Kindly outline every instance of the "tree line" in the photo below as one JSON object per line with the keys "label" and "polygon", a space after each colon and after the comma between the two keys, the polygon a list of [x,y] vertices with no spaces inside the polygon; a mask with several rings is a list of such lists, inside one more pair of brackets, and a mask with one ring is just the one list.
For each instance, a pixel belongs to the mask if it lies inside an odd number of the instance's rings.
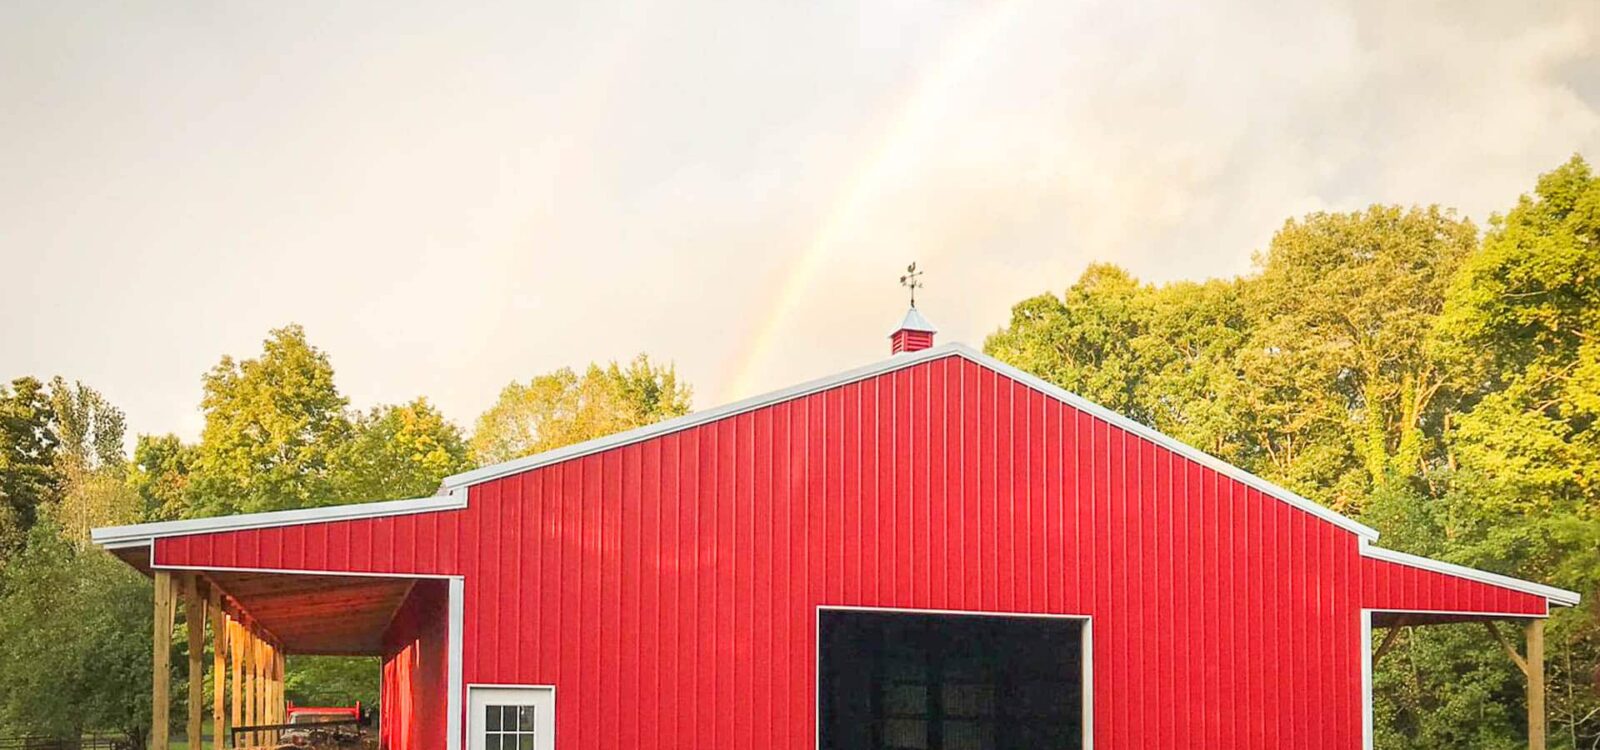
{"label": "tree line", "polygon": [[[1318,213],[1285,222],[1242,277],[1150,284],[1109,263],[1092,265],[1062,293],[1024,299],[984,345],[991,354],[1378,528],[1386,546],[1581,591],[1586,605],[1554,613],[1548,632],[1552,747],[1600,747],[1600,621],[1594,616],[1600,557],[1600,179],[1576,156],[1547,174],[1484,229],[1443,207],[1377,206],[1349,213]],[[337,389],[331,362],[296,325],[271,332],[258,356],[241,361],[225,358],[203,378],[204,431],[194,444],[172,435],[139,435],[131,456],[124,455],[125,419],[101,394],[82,384],[20,377],[0,395],[0,729],[69,735],[85,729],[124,729],[138,736],[148,719],[148,583],[85,542],[93,526],[431,494],[448,474],[688,413],[691,389],[649,358],[549,373],[508,385],[468,435],[425,399],[355,411]],[[1521,677],[1482,628],[1448,625],[1406,629],[1374,675],[1379,748],[1513,748],[1526,741]],[[369,661],[291,660],[289,696],[304,701],[375,700],[376,666]]]}

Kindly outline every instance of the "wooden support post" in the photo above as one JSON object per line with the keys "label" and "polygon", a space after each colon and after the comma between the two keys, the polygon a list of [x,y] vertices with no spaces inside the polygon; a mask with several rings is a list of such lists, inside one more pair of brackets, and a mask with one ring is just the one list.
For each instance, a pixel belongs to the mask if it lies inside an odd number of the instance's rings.
{"label": "wooden support post", "polygon": [[[266,724],[272,721],[269,709],[271,689],[271,676],[269,666],[270,644],[263,639],[259,641],[258,658],[258,685],[259,683],[257,713],[258,723]],[[267,743],[266,733],[258,733],[257,743]]]}
{"label": "wooden support post", "polygon": [[[225,739],[225,700],[227,669],[227,633],[226,620],[221,607],[220,591],[214,585],[209,587],[207,608],[210,619],[213,638],[213,652],[212,749],[221,748]],[[192,746],[194,750],[198,750],[198,746]]]}
{"label": "wooden support post", "polygon": [[231,660],[231,701],[230,722],[232,727],[243,726],[243,647],[244,643],[243,628],[239,622],[230,618],[228,622],[229,640],[229,648]]}
{"label": "wooden support post", "polygon": [[261,654],[261,670],[263,687],[259,712],[261,723],[265,724],[274,723],[276,719],[272,707],[275,688],[275,681],[272,668],[272,644],[263,640]]}
{"label": "wooden support post", "polygon": [[[245,705],[243,725],[250,726],[257,724],[258,687],[258,660],[257,656],[259,649],[255,635],[246,624],[242,629],[245,633],[244,658],[245,663],[244,690]],[[254,741],[253,735],[246,735],[246,741],[253,745]]]}
{"label": "wooden support post", "polygon": [[1526,679],[1527,724],[1530,750],[1546,750],[1547,723],[1546,718],[1546,697],[1544,667],[1544,620],[1531,618],[1525,625],[1526,655],[1520,654],[1492,621],[1484,621],[1485,625]]}
{"label": "wooden support post", "polygon": [[1545,750],[1547,728],[1545,710],[1544,639],[1544,620],[1531,618],[1525,626],[1526,648],[1527,701],[1530,750]]}
{"label": "wooden support post", "polygon": [[170,676],[170,653],[172,629],[172,573],[157,569],[153,574],[154,585],[153,608],[152,716],[151,729],[151,750],[169,750]]}
{"label": "wooden support post", "polygon": [[285,677],[286,657],[281,648],[275,647],[273,652],[274,656],[273,668],[274,674],[274,692],[273,701],[274,723],[283,723],[287,721],[285,689]]}
{"label": "wooden support post", "polygon": [[203,723],[204,689],[203,655],[204,647],[204,605],[199,596],[196,575],[189,573],[182,576],[182,587],[188,660],[187,683],[187,719],[185,728],[187,747],[200,748]]}
{"label": "wooden support post", "polygon": [[[256,664],[257,680],[256,703],[256,724],[265,724],[271,721],[267,710],[270,687],[270,676],[266,666],[266,659],[269,645],[257,633]],[[255,744],[264,744],[267,740],[264,732],[256,732],[255,737]]]}

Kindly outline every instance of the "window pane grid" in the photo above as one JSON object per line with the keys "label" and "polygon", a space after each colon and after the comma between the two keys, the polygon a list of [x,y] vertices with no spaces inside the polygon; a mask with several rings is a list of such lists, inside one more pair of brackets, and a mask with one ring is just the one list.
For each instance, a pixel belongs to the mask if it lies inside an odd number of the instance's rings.
{"label": "window pane grid", "polygon": [[484,734],[486,750],[534,750],[535,740],[534,707],[529,705],[486,705],[485,710],[485,729]]}

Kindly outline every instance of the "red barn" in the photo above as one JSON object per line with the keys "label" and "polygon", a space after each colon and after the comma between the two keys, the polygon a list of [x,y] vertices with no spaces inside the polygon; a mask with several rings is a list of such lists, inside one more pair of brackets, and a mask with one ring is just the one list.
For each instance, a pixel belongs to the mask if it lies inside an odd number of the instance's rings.
{"label": "red barn", "polygon": [[[100,529],[94,540],[157,579],[156,634],[171,626],[175,600],[219,625],[215,713],[237,725],[281,719],[281,653],[380,655],[383,659],[381,739],[392,750],[747,748],[1297,748],[1357,750],[1370,743],[1372,628],[1462,620],[1512,620],[1527,626],[1531,733],[1542,733],[1542,622],[1551,604],[1576,605],[1576,593],[1381,549],[1372,529],[962,345],[931,346],[932,331],[919,316],[895,335],[889,360],[684,418],[447,478],[437,497]],[[192,681],[191,732],[205,701]],[[164,669],[157,669],[157,707],[165,705]]]}

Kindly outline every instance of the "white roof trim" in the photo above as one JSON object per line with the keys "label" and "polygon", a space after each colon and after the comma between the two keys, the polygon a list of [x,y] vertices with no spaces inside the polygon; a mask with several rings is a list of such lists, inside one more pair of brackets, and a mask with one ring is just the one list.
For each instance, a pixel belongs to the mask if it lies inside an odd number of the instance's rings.
{"label": "white roof trim", "polygon": [[959,356],[994,371],[1165,448],[1362,537],[1375,540],[1379,532],[1308,499],[1170,437],[960,343],[950,343],[915,352],[899,354],[882,361],[809,382],[663,422],[447,477],[442,486],[449,491],[693,427],[946,356]]}
{"label": "white roof trim", "polygon": [[1567,606],[1577,606],[1582,599],[1579,593],[1415,555],[1363,544],[1360,553],[1366,557],[1418,568],[1501,587],[1544,598],[1551,603]]}
{"label": "white roof trim", "polygon": [[362,503],[302,509],[98,528],[91,531],[91,538],[94,543],[109,550],[146,544],[155,538],[326,522],[412,514],[466,508],[466,492],[453,492],[446,495],[423,498]]}

